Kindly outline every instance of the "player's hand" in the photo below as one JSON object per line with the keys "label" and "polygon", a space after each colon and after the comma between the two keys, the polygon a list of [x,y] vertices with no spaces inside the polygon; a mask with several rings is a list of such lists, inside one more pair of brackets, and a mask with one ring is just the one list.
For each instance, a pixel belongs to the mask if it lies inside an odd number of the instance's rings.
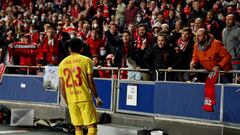
{"label": "player's hand", "polygon": [[98,107],[99,107],[103,105],[103,101],[99,98],[101,97],[96,97],[98,98],[95,98],[97,108]]}

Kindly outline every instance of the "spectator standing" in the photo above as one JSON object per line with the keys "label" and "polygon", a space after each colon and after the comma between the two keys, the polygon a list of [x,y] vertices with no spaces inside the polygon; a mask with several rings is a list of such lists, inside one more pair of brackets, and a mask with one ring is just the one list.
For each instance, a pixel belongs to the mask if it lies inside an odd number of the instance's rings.
{"label": "spectator standing", "polygon": [[[110,27],[109,30],[108,29],[105,33],[106,41],[105,47],[107,51],[109,54],[113,54],[115,56],[113,57],[120,57],[115,55],[119,52],[121,52],[121,35],[118,31],[117,29],[118,27],[116,24],[112,23],[111,23],[109,27]],[[121,65],[120,61],[113,61],[117,63],[113,63],[115,67],[120,67]]]}
{"label": "spectator standing", "polygon": [[182,32],[183,24],[182,20],[177,20],[175,24],[174,30],[172,30],[172,34],[174,42],[175,42],[180,38],[182,33],[180,32]]}
{"label": "spectator standing", "polygon": [[100,51],[100,46],[101,48],[104,44],[104,43],[100,37],[99,33],[96,29],[92,29],[91,32],[91,36],[90,38],[86,40],[86,44],[90,47],[91,50],[91,54],[94,55],[98,55],[98,54]]}
{"label": "spectator standing", "polygon": [[115,19],[117,19],[121,28],[122,27],[124,26],[125,18],[126,5],[125,4],[123,1],[124,0],[117,0],[117,8],[114,10],[116,11],[115,14]]}
{"label": "spectator standing", "polygon": [[41,45],[38,49],[37,60],[41,63],[37,63],[43,65],[49,65],[47,64],[54,65],[58,65],[59,59],[58,57],[60,56],[58,55],[59,51],[58,48],[59,50],[58,38],[55,33],[53,28],[49,28],[46,33],[46,35],[44,39],[43,38],[43,43]]}
{"label": "spectator standing", "polygon": [[225,47],[229,52],[231,54],[232,58],[233,69],[236,70],[240,70],[240,28],[239,24],[236,23],[236,16],[232,14],[228,14],[226,18],[226,26],[223,30],[223,43]]}
{"label": "spectator standing", "polygon": [[[134,38],[133,45],[134,46],[130,45],[130,47],[127,62],[134,68],[141,68],[145,69],[146,68],[143,61],[143,57],[145,52],[148,47],[152,46],[153,42],[153,38],[151,34],[148,32],[147,25],[145,24],[139,24],[138,27],[137,32],[137,36],[135,40]],[[148,73],[143,72],[142,75],[142,79],[145,80],[150,80],[150,77]]]}
{"label": "spectator standing", "polygon": [[[122,40],[121,45],[122,43],[120,50],[122,51],[118,51],[118,52],[115,57],[115,61],[116,61],[115,63],[119,61],[120,64],[119,65],[120,69],[122,67],[127,67],[126,59],[127,59],[129,53],[129,49],[132,44],[131,40],[132,42],[132,40],[130,32],[126,31],[124,31],[122,35]],[[127,79],[128,77],[128,71],[121,71],[120,76],[121,79]]]}
{"label": "spectator standing", "polygon": [[200,1],[198,0],[194,0],[193,3],[193,10],[190,15],[189,17],[190,21],[192,19],[200,18],[204,19],[206,15],[205,11],[204,11],[200,5]]}
{"label": "spectator standing", "polygon": [[170,32],[171,31],[173,30],[177,20],[176,17],[176,15],[175,10],[169,10],[168,19],[168,24],[170,28]]}
{"label": "spectator standing", "polygon": [[107,70],[101,70],[101,67],[105,66],[101,64],[99,60],[99,56],[97,55],[93,55],[92,58],[93,62],[93,66],[97,68],[97,70],[93,70],[93,77],[107,78],[111,78],[111,72]]}
{"label": "spectator standing", "polygon": [[77,35],[79,36],[77,37],[79,37],[84,41],[88,39],[88,37],[89,39],[91,35],[90,32],[91,34],[90,27],[90,26],[88,22],[85,22],[83,25],[83,26],[82,30],[79,31]]}
{"label": "spectator standing", "polygon": [[[166,69],[172,66],[173,62],[175,59],[175,54],[174,49],[170,46],[167,35],[165,34],[159,34],[157,38],[157,43],[154,45],[148,48],[144,54],[143,60],[146,67],[146,68],[150,70],[151,76],[152,77],[151,80],[155,80],[156,78],[156,74],[154,70],[162,69]],[[164,72],[159,72],[159,80],[164,80]],[[172,80],[171,75],[166,77],[168,77],[168,80]]]}
{"label": "spectator standing", "polygon": [[[151,27],[151,25],[147,19],[143,17],[143,16],[140,12],[138,13],[137,13],[134,21],[133,22],[136,22],[132,24],[135,24],[137,27],[138,25],[143,23],[147,25],[148,29],[152,28]],[[129,26],[132,22],[131,21],[128,25]],[[130,32],[131,32],[131,31],[130,30]]]}
{"label": "spectator standing", "polygon": [[[185,69],[185,70],[190,68],[189,65],[191,61],[192,57],[194,43],[191,29],[188,27],[184,27],[181,32],[181,37],[176,41],[176,45],[175,45],[174,49],[176,53],[176,61],[174,61],[172,67],[169,67],[168,70],[171,71],[173,69]],[[179,72],[181,73],[176,73],[176,80],[182,81],[186,81],[189,80],[188,73],[187,73]]]}
{"label": "spectator standing", "polygon": [[[136,63],[140,61],[136,59],[140,58],[139,57],[137,53],[138,52],[134,52],[138,49],[136,47],[135,49],[133,42],[132,42],[133,40],[130,32],[128,31],[124,31],[122,37],[123,35],[123,44],[125,45],[123,45],[125,49],[124,53],[126,58],[125,59],[126,66],[130,69],[140,69],[139,64],[140,63]],[[142,80],[142,73],[140,72],[132,71],[128,71],[127,74],[127,79],[134,80]]]}
{"label": "spectator standing", "polygon": [[[9,61],[13,64],[24,66],[36,66],[36,60],[37,50],[36,52],[38,45],[35,43],[30,41],[30,35],[22,35],[19,42],[15,42],[9,45],[8,47],[9,57]],[[21,74],[27,74],[27,68],[20,68],[17,72]],[[14,58],[19,58],[19,63],[14,63]],[[30,73],[33,74],[35,74],[35,70],[34,69],[30,69]]]}
{"label": "spectator standing", "polygon": [[100,48],[99,57],[99,61],[101,65],[104,65],[106,62],[106,57],[108,54],[104,46],[101,46]]}
{"label": "spectator standing", "polygon": [[[219,41],[210,36],[206,29],[202,28],[198,30],[196,35],[197,37],[197,41],[194,46],[193,54],[191,63],[190,64],[190,69],[194,69],[194,65],[195,66],[199,63],[203,68],[209,71],[218,71],[222,70],[225,71],[232,70],[231,57],[231,56],[227,50],[228,49],[225,49],[221,41]],[[232,75],[230,74],[225,73],[225,74],[221,76],[221,82],[228,83],[232,82]],[[205,80],[207,76],[206,76],[203,81],[205,81]]]}
{"label": "spectator standing", "polygon": [[154,12],[158,12],[159,10],[158,5],[157,7],[157,2],[153,0],[151,0],[149,3],[149,11],[153,13]]}
{"label": "spectator standing", "polygon": [[135,18],[137,13],[138,9],[139,8],[135,7],[134,2],[134,0],[130,0],[127,6],[125,13],[125,26],[123,27],[128,26],[129,23],[133,21],[134,21]]}
{"label": "spectator standing", "polygon": [[103,5],[102,3],[103,9],[103,15],[107,20],[111,20],[110,19],[113,14],[112,8],[113,6],[112,0],[108,1],[110,0],[103,0]]}
{"label": "spectator standing", "polygon": [[129,31],[131,35],[131,38],[134,39],[137,37],[137,30],[136,26],[134,22],[130,22],[127,27],[127,31]]}
{"label": "spectator standing", "polygon": [[205,19],[205,24],[207,28],[207,29],[210,33],[211,34],[213,35],[215,39],[219,40],[223,39],[221,37],[221,33],[222,29],[221,28],[217,21],[215,20],[213,14],[214,16],[213,11],[208,11],[207,14],[206,21]]}
{"label": "spectator standing", "polygon": [[140,2],[140,11],[138,11],[142,14],[144,18],[148,16],[146,15],[151,13],[148,8],[147,5],[147,1],[143,0]]}

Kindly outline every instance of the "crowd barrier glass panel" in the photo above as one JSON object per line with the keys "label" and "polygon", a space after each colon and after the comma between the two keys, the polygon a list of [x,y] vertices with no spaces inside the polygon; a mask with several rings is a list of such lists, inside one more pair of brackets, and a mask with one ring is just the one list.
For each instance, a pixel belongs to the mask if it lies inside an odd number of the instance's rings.
{"label": "crowd barrier glass panel", "polygon": [[190,83],[185,83],[163,82],[156,82],[155,88],[154,99],[154,113],[159,114],[171,115],[184,117],[188,117],[204,119],[213,120],[219,120],[220,116],[220,104],[221,90],[221,86],[217,86],[215,87],[216,91],[216,99],[217,103],[214,107],[214,112],[207,112],[202,109],[202,108],[204,101],[204,84]]}
{"label": "crowd barrier glass panel", "polygon": [[[152,83],[148,83],[140,82],[136,83],[126,82],[120,82],[119,94],[118,103],[118,108],[119,110],[132,111],[136,111],[142,113],[140,112],[149,113],[153,113],[154,89],[154,82]],[[127,86],[130,85],[137,86],[137,104],[138,105],[134,106],[127,105],[126,98],[127,100]]]}
{"label": "crowd barrier glass panel", "polygon": [[112,110],[111,106],[112,106],[111,102],[112,98],[111,99],[112,95],[112,78],[111,80],[109,79],[98,79],[96,78],[94,79],[98,93],[104,104],[102,104],[104,105],[98,108],[99,109],[105,109]]}
{"label": "crowd barrier glass panel", "polygon": [[224,88],[224,103],[223,120],[224,122],[239,123],[240,123],[240,85],[234,85],[236,86],[232,85],[233,86],[229,85],[225,85]]}
{"label": "crowd barrier glass panel", "polygon": [[5,75],[0,85],[0,89],[1,93],[0,96],[0,100],[17,101],[25,101],[33,103],[35,102],[40,103],[58,103],[58,99],[59,95],[58,96],[58,91],[49,91],[44,89],[43,86],[43,78],[41,77],[32,77],[24,75],[25,76],[7,76]]}

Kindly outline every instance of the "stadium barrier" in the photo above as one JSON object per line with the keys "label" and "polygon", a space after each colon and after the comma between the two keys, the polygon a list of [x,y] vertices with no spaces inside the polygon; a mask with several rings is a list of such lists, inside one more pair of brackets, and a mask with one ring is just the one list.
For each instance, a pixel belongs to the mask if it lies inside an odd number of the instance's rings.
{"label": "stadium barrier", "polygon": [[[121,79],[118,77],[117,79],[111,78],[94,78],[99,93],[104,103],[103,107],[97,108],[100,111],[107,111],[117,113],[138,114],[140,115],[151,116],[170,117],[195,120],[200,121],[206,121],[212,123],[224,123],[238,125],[240,124],[240,104],[238,104],[240,100],[240,85],[236,83],[230,84],[223,84],[219,83],[215,85],[217,103],[214,106],[214,112],[205,112],[202,108],[204,100],[204,83],[188,82],[182,82],[166,81],[166,79],[159,82],[157,77],[155,81],[140,81]],[[0,95],[0,100],[16,102],[36,103],[45,104],[59,105],[59,100],[60,96],[58,91],[48,91],[43,88],[43,76],[39,75],[27,75],[5,74],[0,85],[1,94]],[[138,70],[123,68],[103,68],[100,70],[117,70],[119,75],[122,70],[145,72],[149,70],[144,69]],[[180,70],[183,72],[207,72],[200,70]],[[238,74],[240,71],[230,71],[230,73]],[[165,70],[159,70],[162,72],[168,72]],[[94,70],[98,70],[96,67]]]}

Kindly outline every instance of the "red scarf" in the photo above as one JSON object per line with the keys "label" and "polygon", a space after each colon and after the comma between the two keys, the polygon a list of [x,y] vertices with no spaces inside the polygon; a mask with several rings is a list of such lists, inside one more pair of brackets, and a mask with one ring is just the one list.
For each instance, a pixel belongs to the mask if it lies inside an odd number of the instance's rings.
{"label": "red scarf", "polygon": [[181,51],[185,51],[188,44],[188,41],[183,41],[181,38],[177,40],[177,44],[179,48]]}
{"label": "red scarf", "polygon": [[214,71],[210,72],[206,81],[205,85],[205,89],[204,94],[205,92],[205,97],[204,101],[203,110],[208,111],[206,112],[211,112],[215,111],[213,109],[213,105],[217,104],[216,103],[215,96],[215,83],[216,83],[218,79],[218,74],[219,74],[218,70],[217,72],[212,72]]}
{"label": "red scarf", "polygon": [[[6,67],[4,63],[1,63],[0,66],[0,83],[2,81],[3,75],[5,71]],[[0,118],[1,120],[1,116],[0,114]]]}
{"label": "red scarf", "polygon": [[140,36],[137,37],[136,48],[141,48],[142,46],[142,40]]}

